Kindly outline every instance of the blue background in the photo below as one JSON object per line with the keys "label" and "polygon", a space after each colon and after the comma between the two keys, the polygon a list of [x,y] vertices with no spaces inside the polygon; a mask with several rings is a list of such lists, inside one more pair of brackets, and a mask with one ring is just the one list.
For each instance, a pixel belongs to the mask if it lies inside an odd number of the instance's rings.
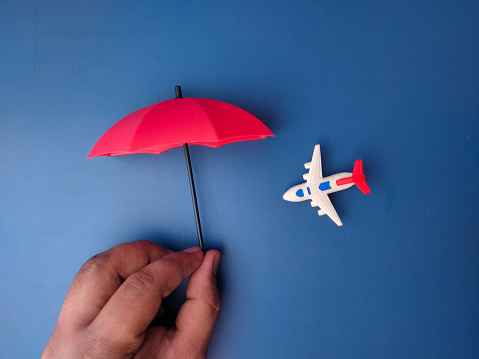
{"label": "blue background", "polygon": [[[479,192],[477,184],[479,159],[479,3],[475,1],[175,1],[3,1],[0,7],[0,358],[38,358],[51,334],[68,287],[80,266],[90,257],[117,244],[144,238],[178,250],[196,245],[196,233],[183,152],[180,147],[158,156],[147,154],[85,160],[96,141],[114,123],[139,108],[174,97],[174,85],[182,85],[184,96],[210,98],[231,103],[259,117],[277,137],[227,145],[217,149],[195,146],[190,149],[206,246],[224,251],[220,277],[223,308],[209,352],[210,358],[470,358],[479,356]],[[371,195],[365,196],[356,187],[330,196],[345,226],[338,227],[326,217],[319,217],[309,204],[282,201],[283,192],[299,182],[316,143],[321,143],[324,176],[352,169],[355,160],[362,157]]]}

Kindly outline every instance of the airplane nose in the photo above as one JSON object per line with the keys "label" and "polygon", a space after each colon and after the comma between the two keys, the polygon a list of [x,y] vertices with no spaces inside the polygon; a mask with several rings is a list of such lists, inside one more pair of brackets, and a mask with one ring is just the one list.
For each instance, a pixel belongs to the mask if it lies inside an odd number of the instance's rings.
{"label": "airplane nose", "polygon": [[284,200],[289,201],[294,201],[294,200],[296,197],[295,193],[293,188],[290,189],[284,193],[283,198]]}

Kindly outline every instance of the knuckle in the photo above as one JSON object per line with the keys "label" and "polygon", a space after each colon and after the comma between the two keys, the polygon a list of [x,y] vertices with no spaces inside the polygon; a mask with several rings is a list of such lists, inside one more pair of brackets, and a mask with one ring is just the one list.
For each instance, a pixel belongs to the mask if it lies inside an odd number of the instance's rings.
{"label": "knuckle", "polygon": [[134,242],[132,242],[132,244],[140,247],[144,247],[148,248],[154,244],[153,242],[147,240],[141,239]]}
{"label": "knuckle", "polygon": [[131,249],[137,250],[141,252],[145,252],[148,253],[154,245],[152,242],[145,240],[141,239],[133,242],[125,243],[119,245],[123,247],[122,249],[130,250]]}
{"label": "knuckle", "polygon": [[141,270],[129,276],[124,284],[126,291],[138,292],[142,294],[146,292],[151,292],[152,290],[157,293],[158,289],[158,284],[157,280],[153,274],[146,270]]}
{"label": "knuckle", "polygon": [[212,313],[217,314],[221,311],[221,301],[219,295],[217,291],[212,290],[210,291],[204,291],[199,299],[210,309]]}
{"label": "knuckle", "polygon": [[111,260],[111,256],[109,252],[107,251],[108,252],[99,253],[87,260],[80,269],[78,273],[81,276],[87,273],[93,272],[102,271],[110,264]]}
{"label": "knuckle", "polygon": [[81,352],[83,357],[96,358],[112,357],[114,352],[121,353],[129,353],[134,351],[140,344],[142,340],[142,336],[135,337],[117,327],[115,330],[109,330],[104,327],[92,326],[87,329],[82,341],[79,346]]}
{"label": "knuckle", "polygon": [[218,294],[213,294],[209,296],[208,296],[206,300],[207,304],[209,305],[213,312],[218,313],[221,311],[221,301]]}

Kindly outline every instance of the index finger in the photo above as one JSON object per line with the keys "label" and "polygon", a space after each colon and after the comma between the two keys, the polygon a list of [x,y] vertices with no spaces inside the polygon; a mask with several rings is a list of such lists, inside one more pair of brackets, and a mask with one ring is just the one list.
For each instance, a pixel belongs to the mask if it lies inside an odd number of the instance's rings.
{"label": "index finger", "polygon": [[72,283],[65,299],[58,322],[59,324],[71,326],[71,328],[80,328],[90,324],[120,285],[131,275],[149,264],[171,252],[152,242],[141,240],[135,242],[123,243],[93,257],[86,262],[79,271]]}

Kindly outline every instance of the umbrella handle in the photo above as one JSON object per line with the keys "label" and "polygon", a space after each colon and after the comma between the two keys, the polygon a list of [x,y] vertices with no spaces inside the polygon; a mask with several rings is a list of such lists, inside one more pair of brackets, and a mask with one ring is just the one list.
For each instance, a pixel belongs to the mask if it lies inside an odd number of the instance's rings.
{"label": "umbrella handle", "polygon": [[183,144],[184,149],[189,178],[191,193],[194,210],[199,244],[199,246],[203,252],[205,252],[200,222],[198,208],[195,188],[194,183],[189,152],[188,146],[187,142]]}

